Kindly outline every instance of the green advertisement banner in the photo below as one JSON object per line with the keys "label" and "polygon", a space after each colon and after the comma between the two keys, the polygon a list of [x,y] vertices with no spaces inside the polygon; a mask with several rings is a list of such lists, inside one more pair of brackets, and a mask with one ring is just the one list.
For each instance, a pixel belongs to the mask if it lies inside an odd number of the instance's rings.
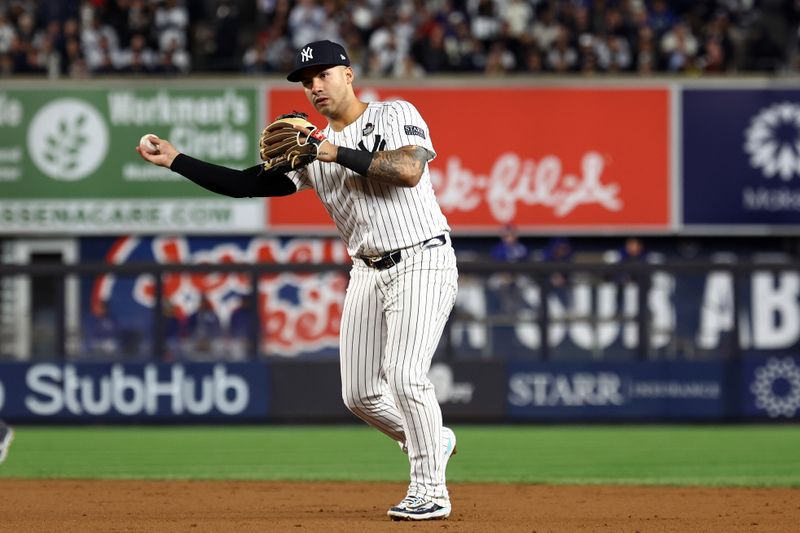
{"label": "green advertisement banner", "polygon": [[[48,89],[30,90],[0,90],[0,232],[52,231],[56,232],[145,231],[258,231],[264,228],[264,200],[232,200],[206,191],[167,169],[149,164],[140,158],[135,149],[142,134],[151,133],[170,140],[179,150],[208,161],[235,168],[244,168],[258,161],[257,138],[261,123],[256,88],[187,89],[183,88],[135,89],[123,87],[79,90]],[[229,212],[222,216],[192,216],[193,200],[204,201]]]}

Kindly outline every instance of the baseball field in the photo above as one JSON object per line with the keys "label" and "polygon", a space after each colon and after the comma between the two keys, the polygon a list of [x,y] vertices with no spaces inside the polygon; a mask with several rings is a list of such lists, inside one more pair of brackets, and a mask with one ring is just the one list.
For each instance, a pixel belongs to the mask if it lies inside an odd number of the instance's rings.
{"label": "baseball field", "polygon": [[576,531],[645,532],[649,531],[794,532],[800,530],[800,425],[704,426],[457,426],[458,454],[451,459],[447,474],[454,510],[449,520],[424,523],[392,523],[385,515],[386,508],[403,497],[408,473],[407,461],[394,443],[366,426],[142,426],[18,427],[7,461],[0,466],[0,531],[193,531],[418,531],[521,532]]}

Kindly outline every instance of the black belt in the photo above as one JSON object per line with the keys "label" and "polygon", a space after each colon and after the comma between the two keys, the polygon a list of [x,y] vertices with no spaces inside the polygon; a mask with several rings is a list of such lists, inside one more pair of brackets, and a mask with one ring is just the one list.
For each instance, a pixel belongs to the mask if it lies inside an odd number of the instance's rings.
{"label": "black belt", "polygon": [[407,248],[390,251],[383,255],[375,257],[365,256],[358,257],[369,267],[379,270],[384,270],[392,267],[402,261],[404,254],[404,250],[408,254],[413,251],[425,248],[427,244],[437,243],[431,247],[441,246],[447,242],[444,233],[421,242],[416,245]]}

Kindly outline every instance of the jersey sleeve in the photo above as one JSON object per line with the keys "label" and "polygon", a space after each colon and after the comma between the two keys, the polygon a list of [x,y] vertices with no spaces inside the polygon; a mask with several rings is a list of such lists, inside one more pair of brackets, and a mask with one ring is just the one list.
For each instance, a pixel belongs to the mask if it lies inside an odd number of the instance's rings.
{"label": "jersey sleeve", "polygon": [[416,107],[406,101],[398,100],[390,103],[386,117],[387,125],[386,129],[387,141],[387,149],[392,150],[407,146],[421,146],[433,154],[432,160],[436,155],[432,142],[429,129]]}
{"label": "jersey sleeve", "polygon": [[287,172],[286,175],[294,184],[296,186],[297,192],[311,188],[311,185],[309,173],[309,167],[317,163],[312,163],[300,169]]}

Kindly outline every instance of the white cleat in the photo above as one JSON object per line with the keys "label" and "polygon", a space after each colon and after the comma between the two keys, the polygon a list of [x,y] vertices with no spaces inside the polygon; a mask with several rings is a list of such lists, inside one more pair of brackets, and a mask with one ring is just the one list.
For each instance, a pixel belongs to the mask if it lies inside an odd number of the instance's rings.
{"label": "white cleat", "polygon": [[417,497],[406,497],[397,505],[389,509],[387,515],[393,520],[406,520],[410,521],[417,520],[432,520],[445,519],[449,517],[452,507],[448,504],[444,506],[429,500],[425,500]]}
{"label": "white cleat", "polygon": [[444,457],[444,469],[446,473],[447,464],[451,456],[457,454],[457,442],[455,434],[449,427],[442,427],[442,442]]}

